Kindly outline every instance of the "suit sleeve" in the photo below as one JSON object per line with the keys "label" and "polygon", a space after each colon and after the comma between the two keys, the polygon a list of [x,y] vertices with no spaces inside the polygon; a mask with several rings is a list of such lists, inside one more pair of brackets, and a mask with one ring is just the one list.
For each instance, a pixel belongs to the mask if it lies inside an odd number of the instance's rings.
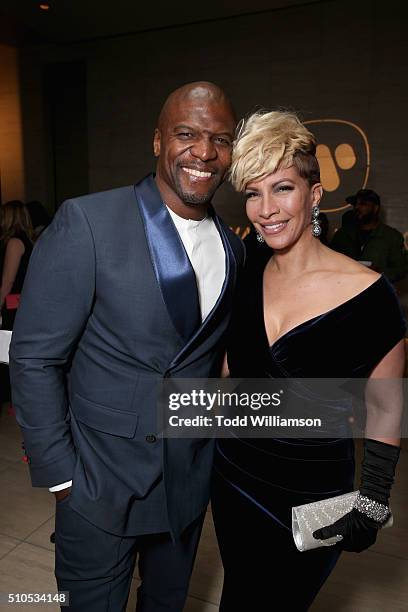
{"label": "suit sleeve", "polygon": [[12,386],[12,397],[18,423],[22,430],[33,486],[49,487],[72,479],[76,456],[71,436],[66,388],[66,373],[71,357],[91,312],[95,290],[95,252],[93,239],[89,225],[84,213],[75,201],[67,201],[60,208],[51,225],[43,234],[33,250],[14,327],[10,351],[10,374]]}

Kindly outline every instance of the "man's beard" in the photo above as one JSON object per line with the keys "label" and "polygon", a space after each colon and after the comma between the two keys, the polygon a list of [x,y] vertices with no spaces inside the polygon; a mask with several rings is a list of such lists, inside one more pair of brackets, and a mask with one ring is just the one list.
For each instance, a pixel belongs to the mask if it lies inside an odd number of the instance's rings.
{"label": "man's beard", "polygon": [[182,201],[187,206],[193,207],[210,203],[211,200],[215,192],[221,184],[222,180],[220,180],[206,193],[202,194],[198,194],[184,190],[179,179],[176,174],[175,181],[175,190],[177,194]]}
{"label": "man's beard", "polygon": [[374,213],[367,213],[367,214],[357,218],[358,223],[360,226],[375,223],[377,220],[377,215]]}
{"label": "man's beard", "polygon": [[207,204],[211,201],[214,191],[210,193],[198,195],[192,193],[188,193],[184,191],[178,189],[177,192],[178,196],[182,199],[183,203],[187,206],[193,207]]}

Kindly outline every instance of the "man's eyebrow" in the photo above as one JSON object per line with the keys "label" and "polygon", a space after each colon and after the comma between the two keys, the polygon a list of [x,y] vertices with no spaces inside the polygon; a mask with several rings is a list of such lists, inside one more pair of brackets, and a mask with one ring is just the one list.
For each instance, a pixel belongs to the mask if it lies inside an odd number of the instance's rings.
{"label": "man's eyebrow", "polygon": [[227,136],[231,139],[233,139],[233,135],[229,132],[225,131],[225,132],[220,131],[220,132],[203,129],[202,132],[208,134],[218,136]]}
{"label": "man's eyebrow", "polygon": [[232,134],[228,132],[216,132],[215,135],[218,136],[226,136],[230,139],[233,140],[233,138],[234,138]]}
{"label": "man's eyebrow", "polygon": [[[232,140],[233,140],[233,136],[231,133],[227,132],[216,132],[214,133],[209,130],[202,130],[203,133],[210,134],[218,136],[225,136]],[[194,127],[183,124],[182,124],[174,126],[174,131],[183,130],[194,131],[198,131]]]}
{"label": "man's eyebrow", "polygon": [[181,129],[185,129],[187,130],[194,131],[194,128],[190,126],[188,126],[184,124],[181,124],[174,127],[174,131],[177,131]]}

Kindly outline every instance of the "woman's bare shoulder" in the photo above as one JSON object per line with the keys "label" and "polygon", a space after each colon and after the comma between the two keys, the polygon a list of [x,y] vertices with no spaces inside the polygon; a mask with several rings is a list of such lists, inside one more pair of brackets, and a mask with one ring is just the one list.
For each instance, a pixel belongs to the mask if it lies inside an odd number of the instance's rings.
{"label": "woman's bare shoulder", "polygon": [[330,255],[330,268],[332,272],[334,281],[336,285],[347,293],[358,293],[367,289],[370,285],[375,283],[382,275],[359,262],[352,259],[342,254],[332,251]]}
{"label": "woman's bare shoulder", "polygon": [[7,242],[6,249],[6,253],[18,253],[23,252],[25,251],[25,247],[23,242],[20,238],[16,237],[11,237]]}

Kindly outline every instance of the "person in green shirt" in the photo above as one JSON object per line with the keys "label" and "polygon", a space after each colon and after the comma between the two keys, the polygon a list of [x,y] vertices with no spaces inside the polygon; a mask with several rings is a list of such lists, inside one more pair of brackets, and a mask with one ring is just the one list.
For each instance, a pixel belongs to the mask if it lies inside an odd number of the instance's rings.
{"label": "person in green shirt", "polygon": [[399,231],[381,222],[379,217],[381,204],[380,196],[374,191],[370,189],[362,189],[355,194],[354,205],[355,223],[348,223],[339,229],[334,235],[330,244],[331,248],[367,265],[372,269],[384,274],[392,283],[404,278],[408,272],[408,258],[404,243],[404,237]]}

